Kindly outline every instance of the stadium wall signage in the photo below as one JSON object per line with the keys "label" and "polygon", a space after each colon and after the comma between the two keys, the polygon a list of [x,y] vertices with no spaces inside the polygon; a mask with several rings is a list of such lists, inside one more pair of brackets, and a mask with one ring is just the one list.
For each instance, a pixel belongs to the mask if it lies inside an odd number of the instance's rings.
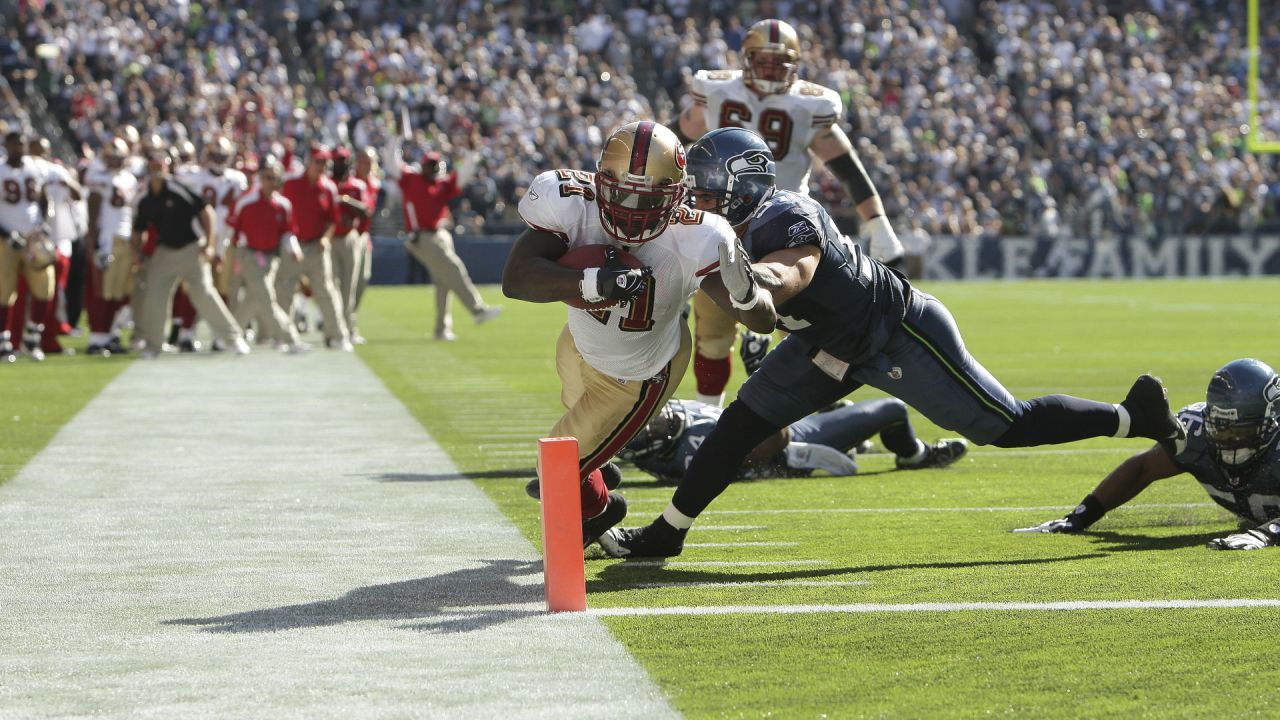
{"label": "stadium wall signage", "polygon": [[1037,239],[1025,237],[986,238],[965,238],[950,236],[934,236],[926,260],[926,276],[933,280],[982,280],[1036,278],[1099,278],[1246,277],[1280,274],[1280,237],[1222,236],[1207,237],[1201,236],[1170,237],[1158,240],[1128,239],[1093,241],[1081,238]]}

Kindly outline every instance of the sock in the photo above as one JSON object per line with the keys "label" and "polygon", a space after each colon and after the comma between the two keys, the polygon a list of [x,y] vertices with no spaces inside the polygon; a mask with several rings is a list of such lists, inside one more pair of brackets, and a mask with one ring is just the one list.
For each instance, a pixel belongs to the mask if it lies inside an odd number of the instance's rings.
{"label": "sock", "polygon": [[717,359],[708,358],[699,353],[695,353],[694,360],[694,370],[698,395],[712,397],[721,396],[727,385],[731,372],[731,363],[728,357]]}
{"label": "sock", "polygon": [[1069,442],[1088,438],[1112,436],[1117,432],[1118,415],[1114,405],[1065,395],[1049,395],[1020,403],[1019,411],[1009,429],[991,444],[1004,448],[1036,446]]}
{"label": "sock", "polygon": [[1131,425],[1131,418],[1129,412],[1121,405],[1115,403],[1114,407],[1118,416],[1118,425],[1117,430],[1113,437],[1122,438],[1128,438]]}
{"label": "sock", "polygon": [[915,441],[916,445],[916,451],[909,455],[901,454],[897,457],[905,464],[914,465],[919,463],[924,460],[927,455],[928,447],[916,437]]}
{"label": "sock", "polygon": [[604,511],[608,503],[608,491],[604,483],[602,474],[598,468],[589,473],[587,477],[582,480],[580,488],[580,495],[582,507],[582,516],[583,520],[594,518]]}
{"label": "sock", "polygon": [[111,340],[111,334],[104,332],[90,332],[89,335],[88,344],[96,346],[105,345]]}
{"label": "sock", "polygon": [[677,529],[689,529],[694,522],[695,518],[685,515],[675,508],[674,504],[669,504],[666,509],[662,512],[661,516],[668,524]]}
{"label": "sock", "polygon": [[739,400],[734,400],[725,410],[716,426],[706,438],[689,465],[672,499],[672,505],[688,518],[695,518],[732,482],[750,451],[779,428],[758,415]]}

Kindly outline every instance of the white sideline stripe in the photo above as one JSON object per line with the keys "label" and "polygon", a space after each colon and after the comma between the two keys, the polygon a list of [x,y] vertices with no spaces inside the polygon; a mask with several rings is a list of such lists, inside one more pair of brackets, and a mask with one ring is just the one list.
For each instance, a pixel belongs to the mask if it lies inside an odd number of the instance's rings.
{"label": "white sideline stripe", "polygon": [[[566,716],[644,718],[677,716],[659,689],[598,618],[586,614],[546,623],[540,553],[457,466],[355,355],[320,351],[296,358],[256,352],[245,358],[170,358],[132,363],[0,491],[0,717],[7,718],[65,717],[227,719],[282,717],[562,718]],[[442,478],[439,482],[387,483],[383,477],[420,472]],[[482,613],[472,606],[525,603],[527,611]],[[444,606],[464,608],[466,616],[441,611]]]}
{"label": "white sideline stripe", "polygon": [[723,548],[746,547],[795,547],[799,545],[799,542],[793,542],[747,541],[745,542],[727,542],[695,543],[685,543],[684,548]]}
{"label": "white sideline stripe", "polygon": [[1003,457],[1020,456],[1060,456],[1083,455],[1118,454],[1130,454],[1142,451],[1150,446],[1129,447],[1118,446],[1107,448],[1055,449],[973,449],[967,455],[968,457],[981,456],[999,456]]}
{"label": "white sideline stripe", "polygon": [[[707,511],[702,517],[730,515],[780,514],[819,514],[842,513],[872,514],[879,513],[896,513],[961,512],[965,513],[984,512],[1059,512],[1070,509],[1075,506],[1055,505],[1043,506],[1003,507],[999,506],[979,507],[912,507],[890,508],[805,508],[783,509],[721,510]],[[1218,507],[1215,503],[1146,503],[1142,504],[1126,504],[1117,511],[1148,509],[1192,509]],[[649,504],[665,504],[669,502],[665,500],[636,499],[627,501],[630,506]],[[696,529],[703,528],[695,524]]]}
{"label": "white sideline stripe", "polygon": [[749,614],[756,615],[782,615],[832,613],[843,614],[913,612],[1036,611],[1126,610],[1137,609],[1194,609],[1269,608],[1280,607],[1280,599],[1263,599],[1241,598],[1237,599],[1176,600],[1063,601],[1059,602],[976,602],[889,604],[866,603],[821,605],[730,605],[724,606],[628,607],[588,609],[589,614],[600,617],[633,616]]}
{"label": "white sideline stripe", "polygon": [[743,531],[764,530],[768,529],[768,526],[758,525],[698,525],[699,532],[714,531]]}

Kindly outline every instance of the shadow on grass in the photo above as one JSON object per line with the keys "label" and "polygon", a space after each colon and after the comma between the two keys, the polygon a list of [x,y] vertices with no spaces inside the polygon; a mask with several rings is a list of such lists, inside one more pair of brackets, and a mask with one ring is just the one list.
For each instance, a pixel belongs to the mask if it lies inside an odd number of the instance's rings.
{"label": "shadow on grass", "polygon": [[1092,538],[1096,544],[1101,545],[1099,549],[1108,552],[1171,550],[1197,546],[1203,547],[1212,539],[1225,536],[1238,530],[1225,529],[1216,532],[1200,533],[1172,536],[1156,536],[1108,531],[1086,531],[1083,535]]}
{"label": "shadow on grass", "polygon": [[[481,566],[406,581],[359,587],[337,598],[201,618],[182,618],[163,621],[164,625],[190,625],[211,633],[253,633],[323,627],[372,620],[401,620],[422,621],[405,626],[410,629],[436,633],[467,632],[526,617],[545,614],[541,608],[531,609],[517,606],[544,601],[541,561],[485,560]],[[531,582],[515,582],[516,578],[536,576]]]}
{"label": "shadow on grass", "polygon": [[595,593],[629,590],[639,583],[664,582],[678,583],[695,582],[709,583],[726,582],[757,582],[820,578],[861,573],[927,569],[952,569],[997,566],[1031,565],[1096,559],[1106,557],[1106,553],[1099,552],[1060,557],[962,561],[950,562],[889,564],[767,572],[721,572],[684,567],[675,568],[667,566],[633,563],[626,561],[614,564],[600,571],[597,579],[587,582],[588,592]]}
{"label": "shadow on grass", "polygon": [[536,470],[531,467],[469,472],[449,473],[383,473],[372,476],[378,482],[426,482],[445,481],[463,479],[497,479],[518,478],[526,480],[536,474]]}

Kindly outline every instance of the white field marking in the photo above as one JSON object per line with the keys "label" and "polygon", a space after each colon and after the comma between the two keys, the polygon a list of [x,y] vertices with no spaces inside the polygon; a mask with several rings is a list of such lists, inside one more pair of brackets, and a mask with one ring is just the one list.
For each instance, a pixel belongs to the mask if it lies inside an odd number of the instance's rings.
{"label": "white field marking", "polygon": [[723,548],[746,547],[794,547],[799,545],[799,542],[793,542],[745,541],[742,542],[685,543],[684,548]]}
{"label": "white field marking", "polygon": [[743,531],[766,530],[769,526],[757,525],[698,525],[699,532],[716,531]]}
{"label": "white field marking", "polygon": [[1022,456],[1061,456],[1084,455],[1131,454],[1142,451],[1145,447],[1113,447],[1109,448],[1054,449],[986,449],[976,448],[967,453],[968,457],[979,456],[1005,457]]}
{"label": "white field marking", "polygon": [[[706,511],[705,517],[729,515],[779,514],[818,514],[849,513],[853,514],[955,512],[971,513],[978,512],[1058,512],[1070,509],[1075,506],[1053,506],[996,507],[912,507],[890,508],[806,508],[784,509],[722,510]],[[1214,503],[1146,503],[1144,504],[1128,504],[1116,510],[1165,509],[1192,509],[1220,507]],[[628,501],[629,506],[661,503],[665,505],[668,501],[637,499]],[[696,523],[694,528],[701,529]]]}
{"label": "white field marking", "polygon": [[779,567],[802,566],[817,566],[830,565],[830,561],[820,560],[752,561],[676,561],[654,560],[633,560],[617,564],[612,567],[621,568],[677,567]]}
{"label": "white field marking", "polygon": [[628,607],[588,609],[588,614],[601,617],[622,616],[699,615],[749,614],[764,615],[885,613],[906,612],[1041,611],[1122,610],[1147,609],[1190,609],[1273,608],[1280,607],[1280,598],[1242,598],[1238,599],[1081,601],[1045,602],[976,602],[890,604],[868,603],[820,605],[747,605],[652,607]]}
{"label": "white field marking", "polygon": [[753,581],[711,582],[699,581],[656,583],[642,583],[627,586],[627,589],[647,589],[677,587],[684,588],[746,588],[763,586],[768,587],[845,587],[870,585],[870,581],[819,581],[797,580],[778,580],[776,581]]}
{"label": "white field marking", "polygon": [[[576,613],[569,626],[545,621],[540,553],[470,480],[389,484],[380,478],[409,472],[461,478],[457,466],[354,354],[319,352],[296,358],[256,352],[245,358],[170,358],[130,364],[0,491],[0,717],[179,717],[190,720],[278,717],[480,717],[531,718],[676,716],[662,693],[598,618]],[[508,602],[528,604],[529,610],[459,615],[440,610]],[[580,673],[584,656],[600,666]]]}

